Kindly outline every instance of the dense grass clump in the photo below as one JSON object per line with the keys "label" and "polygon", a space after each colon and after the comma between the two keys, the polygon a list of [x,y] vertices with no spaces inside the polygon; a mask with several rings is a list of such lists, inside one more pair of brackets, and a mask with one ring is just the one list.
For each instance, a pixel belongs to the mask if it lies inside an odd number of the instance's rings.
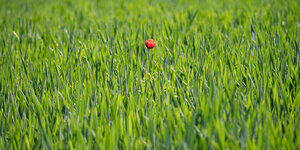
{"label": "dense grass clump", "polygon": [[[300,83],[299,74],[300,3],[296,0],[227,0],[168,0],[164,1],[154,0],[47,0],[43,1],[33,0],[0,0],[0,149],[183,149],[300,149]],[[156,47],[150,50],[146,49],[144,41],[149,38],[155,39]]]}

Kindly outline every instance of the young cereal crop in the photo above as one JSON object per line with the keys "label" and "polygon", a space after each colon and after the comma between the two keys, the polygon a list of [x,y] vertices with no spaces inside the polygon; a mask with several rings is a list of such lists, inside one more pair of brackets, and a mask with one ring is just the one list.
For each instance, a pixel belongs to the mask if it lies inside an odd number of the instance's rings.
{"label": "young cereal crop", "polygon": [[[0,149],[155,149],[300,149],[300,79],[299,74],[300,4],[299,0],[167,0],[27,0],[0,0]],[[148,39],[153,39],[154,45],[146,47],[144,42]]]}

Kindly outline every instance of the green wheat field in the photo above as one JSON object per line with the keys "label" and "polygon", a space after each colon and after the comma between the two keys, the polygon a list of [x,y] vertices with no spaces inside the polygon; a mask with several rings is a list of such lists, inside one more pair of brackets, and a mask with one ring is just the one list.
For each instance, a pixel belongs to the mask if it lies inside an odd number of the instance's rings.
{"label": "green wheat field", "polygon": [[[293,150],[300,149],[300,79],[299,66],[300,44],[300,0],[128,0],[0,0],[0,150],[19,149],[133,149],[239,149],[282,149]],[[157,45],[150,50],[145,47],[146,39],[153,39]]]}

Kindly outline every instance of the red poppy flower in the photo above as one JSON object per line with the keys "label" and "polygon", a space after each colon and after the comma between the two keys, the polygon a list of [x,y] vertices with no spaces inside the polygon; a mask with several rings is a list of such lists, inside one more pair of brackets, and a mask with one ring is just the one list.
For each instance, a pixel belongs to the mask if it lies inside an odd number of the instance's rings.
{"label": "red poppy flower", "polygon": [[151,49],[155,47],[155,42],[151,39],[149,39],[145,41],[145,46],[149,49]]}

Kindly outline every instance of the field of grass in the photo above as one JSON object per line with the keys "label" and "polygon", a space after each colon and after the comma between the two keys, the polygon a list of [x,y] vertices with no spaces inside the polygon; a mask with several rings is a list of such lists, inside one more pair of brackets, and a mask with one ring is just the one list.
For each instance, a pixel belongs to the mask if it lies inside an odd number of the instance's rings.
{"label": "field of grass", "polygon": [[[0,0],[0,149],[216,149],[300,149],[300,77],[299,73],[300,37],[300,0],[164,0],[64,0]],[[156,42],[156,48],[149,50],[145,47],[144,42],[150,37]]]}

